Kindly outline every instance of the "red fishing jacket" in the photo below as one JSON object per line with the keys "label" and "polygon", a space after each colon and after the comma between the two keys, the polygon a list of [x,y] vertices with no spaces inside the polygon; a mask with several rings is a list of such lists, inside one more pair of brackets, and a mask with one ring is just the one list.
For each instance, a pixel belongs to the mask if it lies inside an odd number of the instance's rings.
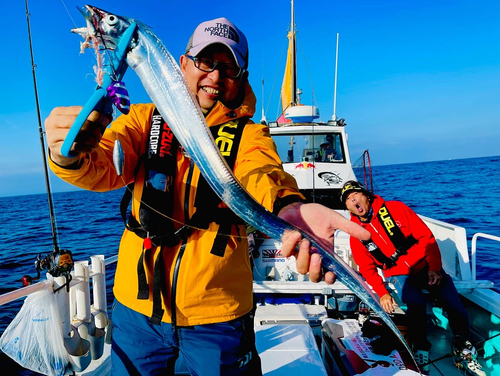
{"label": "red fishing jacket", "polygon": [[[370,221],[364,223],[356,216],[351,213],[351,221],[360,225],[370,232],[374,242],[387,257],[393,255],[396,250],[377,215],[384,202],[392,218],[405,236],[413,236],[417,242],[409,249],[407,253],[399,258],[395,266],[383,271],[385,277],[414,274],[419,272],[428,264],[430,271],[440,271],[442,267],[440,250],[431,231],[427,226],[413,210],[403,203],[398,201],[387,201],[376,195],[372,205],[373,215]],[[380,263],[373,257],[358,239],[350,237],[350,245],[354,259],[362,275],[380,297],[388,293],[377,267]]]}

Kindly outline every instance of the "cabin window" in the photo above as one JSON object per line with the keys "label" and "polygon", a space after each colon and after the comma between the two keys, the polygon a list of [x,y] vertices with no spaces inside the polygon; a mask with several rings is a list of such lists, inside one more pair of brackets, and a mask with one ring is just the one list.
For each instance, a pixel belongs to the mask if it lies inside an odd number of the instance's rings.
{"label": "cabin window", "polygon": [[274,135],[272,136],[277,146],[280,157],[283,163],[315,162],[338,163],[346,162],[345,160],[341,133],[319,133],[312,135],[304,135],[300,134],[290,135]]}

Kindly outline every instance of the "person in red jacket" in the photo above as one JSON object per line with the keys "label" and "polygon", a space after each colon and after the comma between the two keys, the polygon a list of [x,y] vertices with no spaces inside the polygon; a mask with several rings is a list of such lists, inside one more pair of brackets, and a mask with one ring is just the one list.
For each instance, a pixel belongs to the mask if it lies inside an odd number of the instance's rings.
{"label": "person in red jacket", "polygon": [[451,278],[442,268],[441,254],[437,243],[430,229],[411,208],[399,201],[388,201],[368,191],[357,181],[347,181],[340,190],[340,198],[350,212],[352,222],[359,224],[371,233],[371,241],[361,241],[355,238],[350,238],[351,251],[362,275],[379,296],[382,307],[388,313],[393,312],[394,299],[387,289],[379,272],[381,270],[385,278],[394,285],[397,296],[407,307],[408,329],[415,356],[423,371],[428,371],[429,351],[431,344],[427,339],[426,326],[426,299],[422,290],[427,290],[430,294],[446,311],[452,331],[455,336],[454,344],[457,358],[466,358],[469,353],[472,357],[466,365],[470,374],[485,375],[475,358],[476,352],[469,340],[469,318]]}

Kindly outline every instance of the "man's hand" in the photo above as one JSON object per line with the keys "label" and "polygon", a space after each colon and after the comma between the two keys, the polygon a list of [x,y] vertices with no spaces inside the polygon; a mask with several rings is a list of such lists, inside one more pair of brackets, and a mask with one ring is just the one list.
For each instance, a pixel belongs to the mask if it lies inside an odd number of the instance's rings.
{"label": "man's hand", "polygon": [[441,281],[442,277],[440,272],[433,271],[429,271],[428,274],[428,284],[431,285],[439,285]]}
{"label": "man's hand", "polygon": [[393,312],[394,310],[395,301],[394,300],[391,295],[387,293],[380,298],[380,303],[385,312],[389,314]]}
{"label": "man's hand", "polygon": [[[74,106],[70,107],[56,107],[45,121],[45,128],[48,147],[50,150],[50,158],[57,164],[63,166],[68,166],[77,161],[79,157],[66,158],[61,153],[61,147],[71,127],[82,108],[81,106]],[[97,147],[106,127],[112,120],[111,116],[103,115],[94,110],[87,119],[77,137],[70,151],[77,154],[86,153],[91,153]]]}
{"label": "man's hand", "polygon": [[[341,230],[361,240],[367,240],[371,238],[371,234],[356,223],[352,222],[333,210],[323,205],[311,203],[310,204],[294,203],[283,208],[279,213],[279,217],[300,228],[314,235],[321,240],[333,252],[334,235],[337,229]],[[288,232],[283,235],[281,252],[285,257],[296,256],[296,266],[299,273],[304,274],[309,273],[309,279],[313,282],[318,282],[322,280],[321,257],[318,253],[311,254],[309,241],[301,238],[300,232]],[[327,272],[325,275],[325,281],[329,284],[334,283],[335,277],[333,273]],[[297,252],[296,247],[300,241],[299,249]]]}

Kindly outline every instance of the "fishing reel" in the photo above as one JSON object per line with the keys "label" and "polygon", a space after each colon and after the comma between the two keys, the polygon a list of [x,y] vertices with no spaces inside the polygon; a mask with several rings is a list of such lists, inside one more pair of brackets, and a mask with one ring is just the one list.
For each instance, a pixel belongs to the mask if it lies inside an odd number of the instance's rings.
{"label": "fishing reel", "polygon": [[55,292],[65,286],[69,292],[69,284],[72,278],[71,275],[71,271],[74,265],[74,262],[71,251],[67,250],[62,250],[56,249],[55,251],[47,255],[43,259],[40,254],[38,256],[35,265],[37,272],[37,276],[35,277],[28,275],[22,277],[21,281],[24,287],[31,285],[36,280],[40,279],[40,271],[45,270],[54,277],[64,276],[66,279],[66,283],[57,289]]}

